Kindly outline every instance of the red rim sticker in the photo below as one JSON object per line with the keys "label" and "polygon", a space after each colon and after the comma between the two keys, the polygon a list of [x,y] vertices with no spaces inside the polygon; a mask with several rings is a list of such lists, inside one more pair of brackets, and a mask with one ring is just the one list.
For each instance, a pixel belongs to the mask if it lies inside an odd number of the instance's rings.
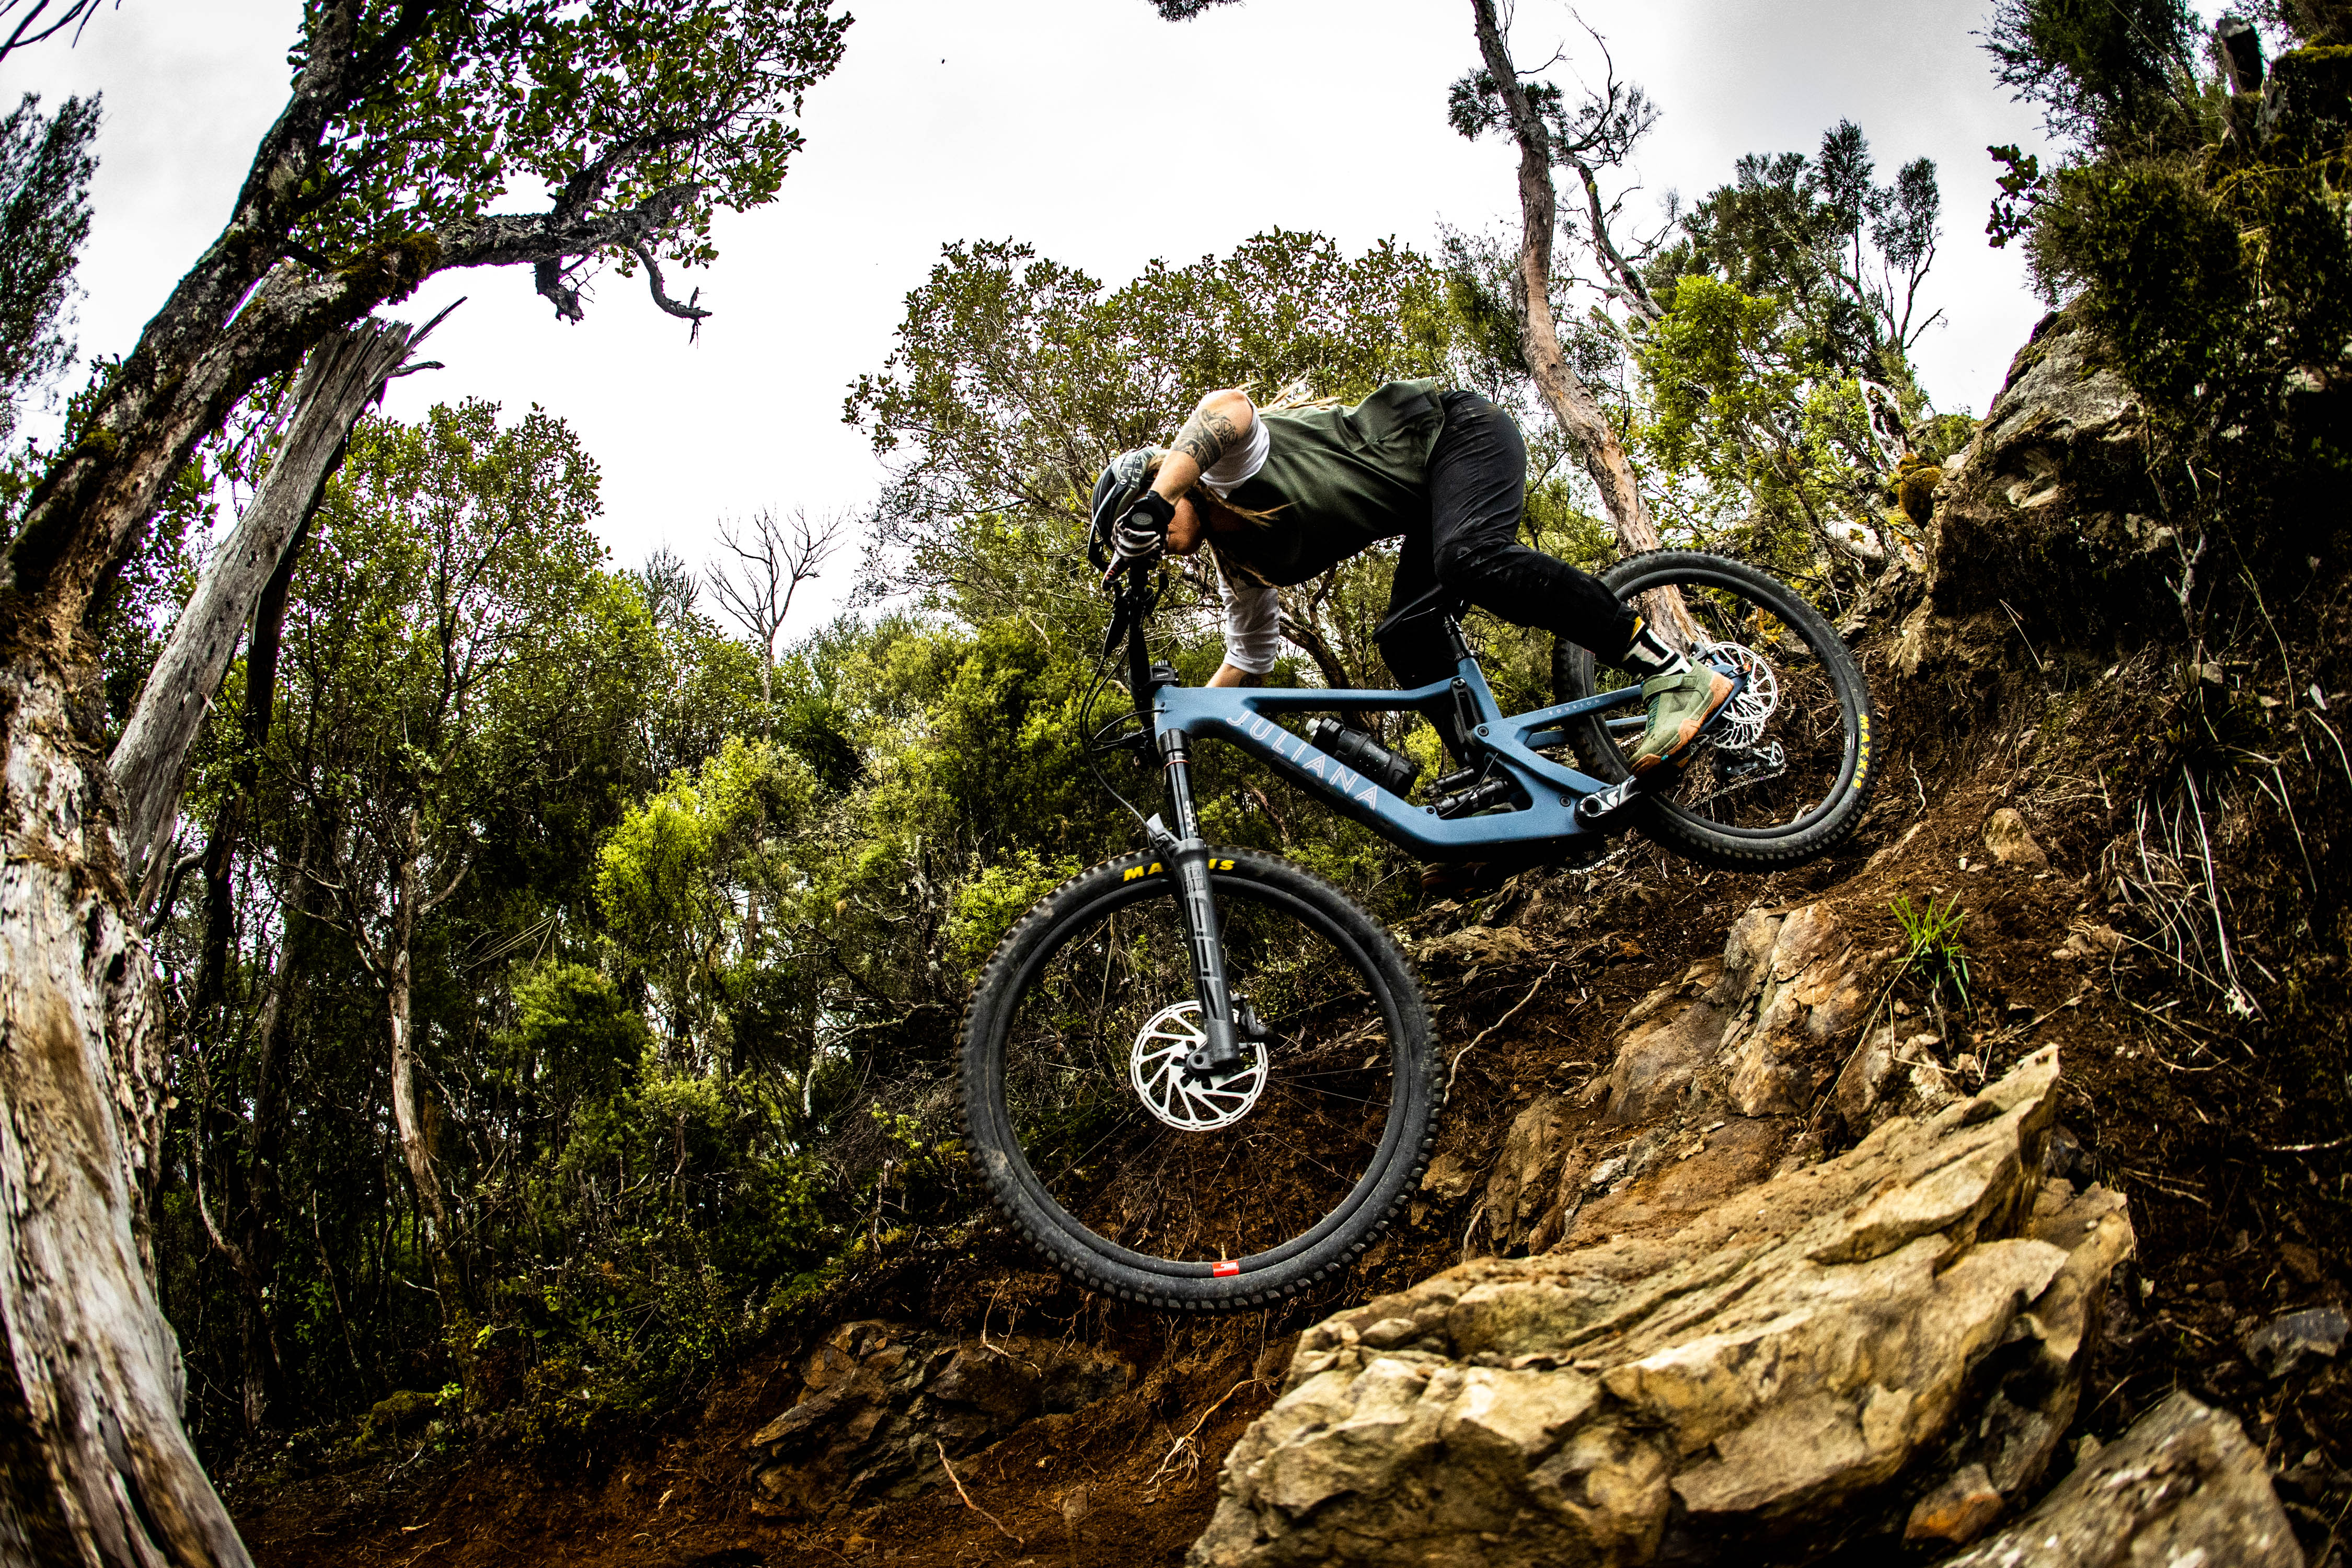
{"label": "red rim sticker", "polygon": [[1221,1278],[1236,1276],[1240,1271],[1240,1264],[1235,1261],[1221,1261],[1213,1266],[1213,1276]]}

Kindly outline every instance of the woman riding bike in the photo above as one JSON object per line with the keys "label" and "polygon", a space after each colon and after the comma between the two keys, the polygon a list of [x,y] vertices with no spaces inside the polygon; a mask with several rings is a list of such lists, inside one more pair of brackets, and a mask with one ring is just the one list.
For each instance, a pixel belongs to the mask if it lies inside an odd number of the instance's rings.
{"label": "woman riding bike", "polygon": [[[1191,780],[1194,747],[1215,740],[1394,844],[1476,885],[1483,856],[1590,857],[1626,826],[1699,862],[1747,869],[1792,864],[1834,849],[1853,830],[1869,794],[1872,713],[1852,651],[1804,598],[1755,565],[1691,550],[1650,551],[1595,578],[1518,543],[1526,452],[1510,418],[1480,398],[1421,382],[1391,383],[1356,405],[1261,411],[1234,390],[1205,396],[1170,450],[1122,453],[1096,485],[1088,559],[1116,588],[1095,684],[1079,715],[1090,752],[1150,758],[1165,815],[1135,814],[1147,845],[1071,877],[1014,923],[980,973],[964,1026],[958,1081],[966,1140],[977,1170],[1006,1219],[1070,1279],[1118,1299],[1192,1311],[1262,1306],[1327,1286],[1363,1256],[1418,1189],[1446,1084],[1426,1003],[1393,933],[1339,889],[1282,856],[1208,840]],[[1404,689],[1238,689],[1273,667],[1276,586],[1305,581],[1390,536],[1403,541],[1391,611],[1375,637]],[[1151,655],[1152,617],[1166,582],[1152,560],[1213,548],[1226,602],[1226,658],[1210,688],[1189,688]],[[1507,712],[1457,624],[1464,600],[1558,635],[1551,704]],[[1328,715],[1418,714],[1438,726],[1461,769],[1422,786],[1419,764]],[[1117,669],[1132,712],[1096,728],[1092,706]],[[1675,643],[1650,631],[1626,603],[1680,605]]]}
{"label": "woman riding bike", "polygon": [[[1196,552],[1205,542],[1215,554],[1225,606],[1225,658],[1211,685],[1251,685],[1274,667],[1277,640],[1276,588],[1307,581],[1385,538],[1402,538],[1388,622],[1376,640],[1401,685],[1414,688],[1449,673],[1454,661],[1443,638],[1426,635],[1432,620],[1398,615],[1436,590],[1587,647],[1602,662],[1641,676],[1647,723],[1628,761],[1636,775],[1680,763],[1734,689],[1732,681],[1666,643],[1591,574],[1518,542],[1525,498],[1526,445],[1512,417],[1479,395],[1417,380],[1387,384],[1357,405],[1261,411],[1238,389],[1204,395],[1165,453],[1144,448],[1122,454],[1099,477],[1091,503],[1097,530],[1108,531],[1122,563]],[[1464,759],[1462,737],[1447,732],[1448,748]]]}

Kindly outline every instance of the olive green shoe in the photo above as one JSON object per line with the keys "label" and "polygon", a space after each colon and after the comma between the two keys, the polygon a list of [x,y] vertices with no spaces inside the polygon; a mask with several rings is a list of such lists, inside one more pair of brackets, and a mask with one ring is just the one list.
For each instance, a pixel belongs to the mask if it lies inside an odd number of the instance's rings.
{"label": "olive green shoe", "polygon": [[1735,682],[1706,665],[1696,664],[1679,673],[1654,677],[1642,683],[1647,708],[1647,724],[1630,761],[1631,771],[1639,777],[1664,764],[1677,764],[1735,692]]}

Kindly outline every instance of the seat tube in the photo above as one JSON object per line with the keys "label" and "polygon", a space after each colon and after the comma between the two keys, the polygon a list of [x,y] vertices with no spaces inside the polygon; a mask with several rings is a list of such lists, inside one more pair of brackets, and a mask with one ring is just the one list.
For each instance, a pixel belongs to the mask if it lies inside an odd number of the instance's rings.
{"label": "seat tube", "polygon": [[1172,850],[1163,851],[1179,883],[1179,905],[1188,938],[1202,1026],[1210,1040],[1208,1049],[1191,1064],[1196,1070],[1226,1068],[1239,1062],[1240,1056],[1223,953],[1221,927],[1212,884],[1209,847],[1202,837],[1189,778],[1189,738],[1181,729],[1162,731],[1159,743],[1177,839]]}

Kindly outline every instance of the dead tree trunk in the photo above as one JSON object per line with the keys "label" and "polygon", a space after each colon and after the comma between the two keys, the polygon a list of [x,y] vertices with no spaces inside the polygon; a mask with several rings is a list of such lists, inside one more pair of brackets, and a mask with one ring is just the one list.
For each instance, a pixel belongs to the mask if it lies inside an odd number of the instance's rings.
{"label": "dead tree trunk", "polygon": [[[1609,514],[1622,554],[1658,549],[1661,544],[1622,440],[1591,392],[1569,366],[1561,349],[1549,297],[1553,239],[1559,223],[1550,134],[1520,81],[1498,23],[1494,0],[1471,0],[1483,59],[1499,91],[1520,156],[1518,182],[1523,226],[1514,291],[1519,309],[1521,353],[1542,396],[1571,439]],[[1650,616],[1687,643],[1696,631],[1676,595],[1651,595]]]}
{"label": "dead tree trunk", "polygon": [[180,1426],[184,1386],[176,1337],[156,1305],[142,1237],[133,1233],[139,1184],[155,1166],[163,1123],[163,1041],[151,957],[126,913],[131,903],[114,847],[111,783],[74,720],[88,653],[27,634],[21,598],[0,594],[0,715],[5,715],[5,789],[0,789],[0,1321],[7,1352],[0,1374],[0,1563],[94,1565],[247,1564],[249,1560]]}
{"label": "dead tree trunk", "polygon": [[211,558],[190,600],[176,620],[109,764],[124,795],[123,845],[129,875],[153,887],[175,819],[184,762],[258,598],[317,506],[354,423],[433,323],[419,331],[403,323],[369,321],[328,338],[309,354],[292,389],[294,409],[284,440],[232,535]]}
{"label": "dead tree trunk", "polygon": [[437,893],[425,894],[418,872],[423,852],[418,810],[411,805],[398,825],[392,873],[393,898],[385,930],[385,948],[373,964],[383,990],[391,1042],[392,1096],[400,1148],[416,1194],[421,1237],[439,1299],[443,1324],[466,1383],[471,1382],[469,1319],[456,1263],[450,1213],[435,1159],[431,1130],[417,1094],[413,964],[415,939],[419,920],[454,892],[466,873],[461,867]]}

